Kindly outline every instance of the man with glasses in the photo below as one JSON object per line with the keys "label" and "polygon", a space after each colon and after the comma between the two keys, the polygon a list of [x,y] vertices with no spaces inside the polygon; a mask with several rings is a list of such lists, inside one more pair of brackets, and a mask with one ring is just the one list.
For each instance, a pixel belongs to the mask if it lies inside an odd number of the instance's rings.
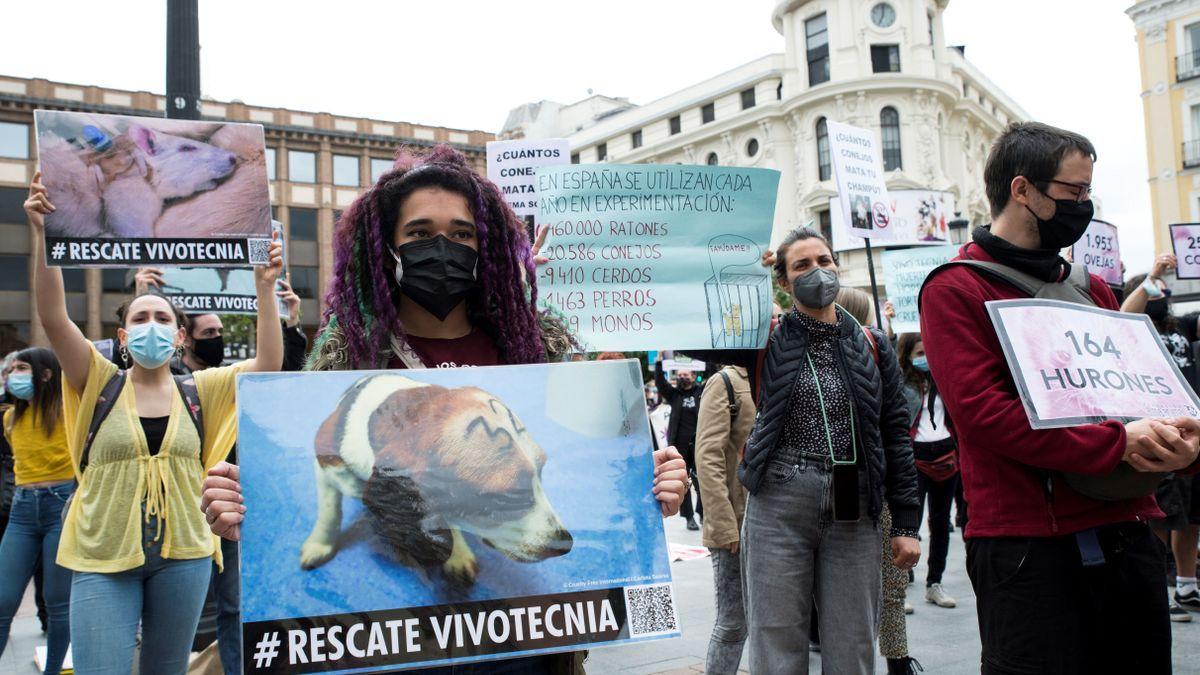
{"label": "man with glasses", "polygon": [[955,428],[970,519],[966,528],[968,572],[976,593],[984,673],[1171,673],[1170,641],[1162,552],[1146,522],[1162,516],[1152,495],[1113,502],[1090,498],[1068,486],[1063,473],[1109,475],[1124,461],[1138,471],[1176,471],[1191,467],[1197,455],[1200,422],[1193,419],[1118,421],[1033,431],[986,309],[987,301],[1029,297],[1008,280],[1023,272],[1026,285],[1062,292],[1068,283],[1097,307],[1117,310],[1114,294],[1100,278],[1077,271],[1060,254],[1082,236],[1094,215],[1090,195],[1095,149],[1084,136],[1038,123],[1016,123],[1004,131],[990,151],[983,177],[994,223],[976,229],[958,258],[1001,264],[999,275],[967,265],[953,265],[931,274],[920,294],[921,332],[931,372]]}

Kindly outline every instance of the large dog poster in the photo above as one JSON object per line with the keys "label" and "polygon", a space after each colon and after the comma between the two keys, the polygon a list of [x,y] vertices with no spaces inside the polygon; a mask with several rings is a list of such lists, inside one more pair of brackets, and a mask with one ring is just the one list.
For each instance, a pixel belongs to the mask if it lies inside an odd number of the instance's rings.
{"label": "large dog poster", "polygon": [[121,267],[185,265],[236,266],[267,264],[271,225],[263,129],[260,125],[37,110],[35,114],[39,160],[43,181],[56,211],[46,216],[45,239],[47,264],[68,267]]}
{"label": "large dog poster", "polygon": [[244,664],[246,673],[366,672],[405,666],[456,663],[589,648],[679,635],[662,515],[652,493],[652,448],[637,361],[626,360],[479,368],[354,372],[248,374],[239,378],[239,456],[247,516],[242,528],[241,565]]}
{"label": "large dog poster", "polygon": [[539,300],[565,314],[571,327],[589,351],[637,351],[667,346],[678,349],[761,348],[766,342],[772,306],[770,271],[760,263],[769,242],[780,174],[775,170],[675,165],[572,165],[538,169],[539,222],[550,229],[541,253],[551,261],[538,269]]}
{"label": "large dog poster", "polygon": [[1033,429],[1066,427],[1100,422],[1108,419],[1131,420],[1147,417],[1162,418],[1200,415],[1200,400],[1189,386],[1146,315],[1117,312],[1084,305],[1052,300],[1020,299],[985,303]]}

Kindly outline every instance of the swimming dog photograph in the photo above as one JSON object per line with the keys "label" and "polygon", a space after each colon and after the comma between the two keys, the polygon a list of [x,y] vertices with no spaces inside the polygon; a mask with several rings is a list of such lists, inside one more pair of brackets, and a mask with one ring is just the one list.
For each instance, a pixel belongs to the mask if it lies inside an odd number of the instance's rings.
{"label": "swimming dog photograph", "polygon": [[261,125],[40,110],[35,111],[39,165],[54,211],[46,216],[47,261],[53,265],[77,267],[97,266],[190,265],[230,266],[266,263],[258,260],[271,231],[264,134]]}
{"label": "swimming dog photograph", "polygon": [[239,378],[239,458],[246,510],[241,543],[242,619],[247,641],[263,631],[321,620],[348,630],[364,616],[420,616],[432,623],[488,606],[501,613],[544,602],[547,617],[595,612],[593,628],[544,644],[510,640],[438,650],[436,641],[421,654],[399,655],[387,663],[432,663],[618,642],[678,634],[677,627],[635,625],[632,598],[651,591],[670,605],[670,568],[661,515],[648,488],[653,482],[652,444],[636,360],[510,366],[389,371],[253,374]]}

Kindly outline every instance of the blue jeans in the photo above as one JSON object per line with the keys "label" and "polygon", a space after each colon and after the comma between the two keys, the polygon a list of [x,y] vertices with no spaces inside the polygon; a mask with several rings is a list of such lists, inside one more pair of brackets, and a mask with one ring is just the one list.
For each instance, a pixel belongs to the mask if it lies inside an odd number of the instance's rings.
{"label": "blue jeans", "polygon": [[16,487],[6,531],[0,544],[0,654],[7,642],[12,622],[40,556],[45,581],[44,592],[49,617],[48,650],[45,673],[58,674],[70,641],[69,611],[71,586],[71,572],[55,563],[61,531],[63,506],[76,488],[72,482],[44,488]]}
{"label": "blue jeans", "polygon": [[146,560],[144,566],[119,573],[98,573],[76,572],[73,578],[70,615],[73,632],[73,659],[77,675],[128,675],[132,667],[138,624],[142,625],[142,640],[139,672],[157,675],[183,675],[187,670],[189,654],[210,580],[212,559],[171,560],[160,557],[161,541],[153,542],[158,520],[152,517],[143,529],[142,540]]}
{"label": "blue jeans", "polygon": [[218,648],[222,664],[226,675],[241,675],[242,669],[241,628],[240,623],[240,580],[238,542],[220,539],[225,571],[218,573],[215,563],[212,568],[212,581],[217,607],[217,630]]}

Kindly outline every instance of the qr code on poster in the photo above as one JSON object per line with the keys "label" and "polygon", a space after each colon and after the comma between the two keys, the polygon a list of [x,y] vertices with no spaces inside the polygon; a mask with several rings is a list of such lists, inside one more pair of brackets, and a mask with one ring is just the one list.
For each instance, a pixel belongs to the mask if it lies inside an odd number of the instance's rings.
{"label": "qr code on poster", "polygon": [[248,251],[248,261],[252,264],[269,264],[269,252],[271,241],[270,239],[247,239]]}
{"label": "qr code on poster", "polygon": [[635,637],[678,632],[678,625],[674,608],[672,587],[670,583],[625,587],[625,593],[627,612],[630,628],[630,637]]}

